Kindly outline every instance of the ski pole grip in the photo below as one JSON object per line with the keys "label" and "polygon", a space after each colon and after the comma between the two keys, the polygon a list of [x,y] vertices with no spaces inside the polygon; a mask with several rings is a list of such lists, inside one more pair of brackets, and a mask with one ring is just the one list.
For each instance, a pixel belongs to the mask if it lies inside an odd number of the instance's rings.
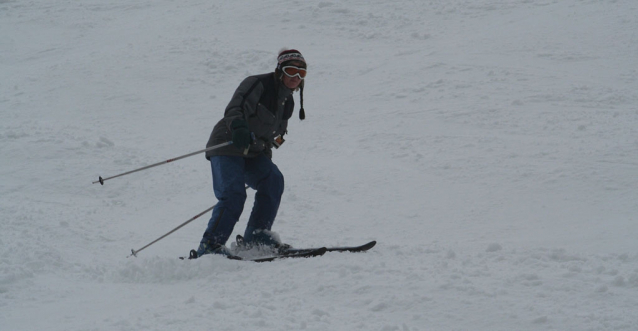
{"label": "ski pole grip", "polygon": [[[251,144],[254,144],[256,141],[256,137],[253,131],[252,133],[251,131],[250,136],[251,140]],[[247,155],[249,151],[250,145],[249,143],[249,146],[245,148],[244,152],[242,153],[245,155]]]}

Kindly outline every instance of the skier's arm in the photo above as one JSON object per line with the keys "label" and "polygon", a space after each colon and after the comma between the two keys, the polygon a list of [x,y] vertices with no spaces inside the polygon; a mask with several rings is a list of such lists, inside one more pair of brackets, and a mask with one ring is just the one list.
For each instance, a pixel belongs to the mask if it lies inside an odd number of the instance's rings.
{"label": "skier's arm", "polygon": [[255,113],[257,104],[263,91],[263,87],[256,77],[248,77],[239,85],[234,94],[225,111],[224,119],[228,128],[232,127],[232,122],[237,119],[245,120],[250,116]]}

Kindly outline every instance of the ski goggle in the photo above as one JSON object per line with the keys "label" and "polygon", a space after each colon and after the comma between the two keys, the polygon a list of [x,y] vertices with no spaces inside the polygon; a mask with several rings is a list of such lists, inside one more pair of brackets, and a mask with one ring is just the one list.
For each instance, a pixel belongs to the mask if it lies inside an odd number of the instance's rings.
{"label": "ski goggle", "polygon": [[296,76],[303,80],[306,76],[307,72],[305,68],[301,68],[294,66],[284,66],[286,67],[282,67],[282,71],[286,76],[291,77],[291,78]]}

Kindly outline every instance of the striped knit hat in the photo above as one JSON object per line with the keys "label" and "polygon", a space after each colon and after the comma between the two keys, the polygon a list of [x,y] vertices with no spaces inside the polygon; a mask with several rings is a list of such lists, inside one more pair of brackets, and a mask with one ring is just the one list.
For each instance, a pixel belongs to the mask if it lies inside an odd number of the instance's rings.
{"label": "striped knit hat", "polygon": [[[279,70],[287,64],[294,61],[303,63],[303,67],[306,68],[307,64],[304,58],[300,52],[295,49],[287,49],[289,50],[284,50],[280,52],[277,58],[277,70]],[[303,79],[299,87],[300,91],[300,105],[299,116],[300,120],[305,120],[305,111],[303,105],[303,91],[305,82]]]}
{"label": "striped knit hat", "polygon": [[301,53],[298,50],[292,49],[288,50],[284,50],[279,53],[277,60],[278,61],[277,68],[280,69],[288,62],[293,61],[302,62],[305,66],[307,65],[305,60]]}

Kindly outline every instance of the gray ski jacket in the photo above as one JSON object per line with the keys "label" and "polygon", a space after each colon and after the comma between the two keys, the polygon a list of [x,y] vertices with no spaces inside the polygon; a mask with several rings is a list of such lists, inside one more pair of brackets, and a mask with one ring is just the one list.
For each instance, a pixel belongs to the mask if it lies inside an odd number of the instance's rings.
{"label": "gray ski jacket", "polygon": [[236,119],[243,119],[248,123],[248,127],[255,139],[249,148],[249,152],[245,155],[243,151],[232,145],[206,152],[207,160],[212,156],[219,155],[254,157],[264,152],[271,159],[273,142],[276,137],[286,133],[289,118],[292,116],[294,105],[292,90],[288,89],[280,80],[276,78],[274,73],[251,76],[244,79],[235,92],[225,110],[224,116],[214,127],[206,146],[209,147],[232,140],[231,122]]}

